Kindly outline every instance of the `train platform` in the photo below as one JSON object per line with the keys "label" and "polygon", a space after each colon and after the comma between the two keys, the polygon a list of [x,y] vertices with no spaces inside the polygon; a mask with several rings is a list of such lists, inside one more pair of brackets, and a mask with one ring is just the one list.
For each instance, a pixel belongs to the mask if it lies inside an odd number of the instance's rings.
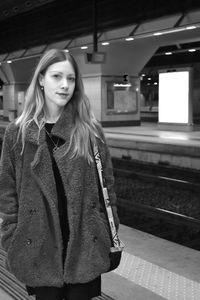
{"label": "train platform", "polygon": [[124,157],[139,161],[151,163],[171,165],[172,166],[191,169],[200,169],[200,126],[194,126],[192,130],[187,130],[179,126],[169,127],[160,127],[158,123],[148,123],[144,122],[139,126],[115,127],[104,127],[104,130],[112,156],[115,157],[120,158]]}
{"label": "train platform", "polygon": [[[158,123],[149,122],[142,122],[140,126],[114,127],[103,127],[111,153],[113,157],[121,158],[123,157],[128,158],[142,162],[161,164],[190,169],[200,169],[200,125],[188,126],[180,126],[176,125],[172,126],[162,126]],[[10,123],[0,120],[0,138],[2,140],[6,126]]]}
{"label": "train platform", "polygon": [[[102,287],[103,297],[94,298],[94,300],[162,300],[200,300],[200,251],[194,250],[172,242],[156,237],[152,235],[126,226],[121,224],[119,230],[119,234],[125,245],[120,266],[116,270],[102,275]],[[21,298],[17,298],[4,290],[0,284],[0,300],[33,299],[33,297],[23,296],[21,291]],[[1,273],[0,283],[4,282]],[[19,290],[23,288],[19,283]],[[12,284],[16,286],[16,281]]]}
{"label": "train platform", "polygon": [[162,300],[166,299],[171,300],[196,300],[200,299],[200,252],[180,245],[128,227],[120,224],[119,234],[126,246],[122,258],[120,266],[114,271],[103,275],[103,292],[116,300]]}

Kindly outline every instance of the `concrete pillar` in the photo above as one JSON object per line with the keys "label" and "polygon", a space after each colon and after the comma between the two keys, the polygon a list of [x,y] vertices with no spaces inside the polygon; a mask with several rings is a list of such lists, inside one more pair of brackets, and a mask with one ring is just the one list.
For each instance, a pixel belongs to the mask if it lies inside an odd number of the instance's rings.
{"label": "concrete pillar", "polygon": [[[106,61],[102,64],[95,64],[87,63],[83,52],[77,51],[72,52],[80,68],[82,75],[86,94],[89,98],[96,117],[101,122],[103,126],[117,126],[140,125],[140,79],[138,75],[146,63],[151,57],[156,50],[157,46],[149,44],[147,48],[147,41],[140,40],[133,43],[128,43],[126,44],[118,42],[106,47],[101,46],[98,51],[106,53]],[[114,83],[119,83],[123,82],[123,75],[129,74],[130,83],[133,84],[129,93],[128,91],[126,100],[122,94],[125,90],[121,93],[116,91],[112,88]],[[116,102],[114,106],[120,106],[119,101],[129,101],[133,101],[132,110],[131,104],[127,106],[131,110],[126,112],[113,109],[109,109],[109,105],[112,101]],[[138,106],[134,109],[134,105]]]}
{"label": "concrete pillar", "polygon": [[12,121],[20,112],[20,107],[22,100],[22,91],[23,93],[27,86],[27,84],[17,83],[12,83],[10,84],[5,84],[3,87],[3,101],[4,119],[7,120]]}
{"label": "concrete pillar", "polygon": [[26,89],[30,79],[32,75],[32,72],[35,66],[36,58],[31,59],[14,61],[11,63],[3,63],[0,68],[0,75],[4,83],[3,88],[3,100],[4,120],[12,121],[16,116],[18,116],[21,111],[23,103],[24,93]]}

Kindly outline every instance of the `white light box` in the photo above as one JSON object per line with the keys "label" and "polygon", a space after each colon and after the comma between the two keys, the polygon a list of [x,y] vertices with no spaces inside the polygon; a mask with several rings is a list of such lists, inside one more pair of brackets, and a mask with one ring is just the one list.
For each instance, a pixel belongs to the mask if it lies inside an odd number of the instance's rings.
{"label": "white light box", "polygon": [[159,113],[158,117],[159,123],[171,123],[188,124],[190,121],[190,69],[182,70],[178,70],[167,71],[167,70],[159,72]]}

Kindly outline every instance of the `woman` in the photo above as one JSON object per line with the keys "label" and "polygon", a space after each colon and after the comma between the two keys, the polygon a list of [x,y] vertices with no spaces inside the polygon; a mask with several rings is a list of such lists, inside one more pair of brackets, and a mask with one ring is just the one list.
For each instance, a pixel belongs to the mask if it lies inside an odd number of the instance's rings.
{"label": "woman", "polygon": [[116,198],[113,188],[113,178],[111,161],[109,152],[102,129],[92,113],[88,100],[84,93],[83,84],[78,67],[72,55],[63,50],[52,49],[45,53],[38,63],[31,82],[27,90],[23,112],[17,119],[9,124],[5,131],[1,161],[0,188],[0,210],[4,215],[2,226],[2,245],[7,253],[7,267],[18,279],[26,285],[28,293],[36,295],[36,300],[88,300],[101,294],[101,274],[108,271],[110,266],[109,253],[111,244],[108,224],[99,191],[99,183],[91,145],[95,140],[98,145],[117,228],[119,223],[116,210]]}

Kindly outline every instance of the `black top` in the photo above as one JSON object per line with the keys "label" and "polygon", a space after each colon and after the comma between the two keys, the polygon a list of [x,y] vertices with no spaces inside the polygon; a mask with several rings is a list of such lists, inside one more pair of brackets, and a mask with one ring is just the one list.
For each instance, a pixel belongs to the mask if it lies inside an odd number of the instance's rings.
{"label": "black top", "polygon": [[59,146],[61,146],[64,142],[65,141],[56,136],[51,135],[51,131],[54,125],[54,123],[45,123],[45,128],[48,133],[48,135],[46,132],[46,139],[52,161],[52,166],[56,185],[58,200],[58,209],[60,221],[61,230],[63,239],[63,260],[65,257],[67,245],[69,238],[69,228],[67,210],[67,201],[61,176],[55,160],[53,154],[53,150],[56,144],[59,148]]}

